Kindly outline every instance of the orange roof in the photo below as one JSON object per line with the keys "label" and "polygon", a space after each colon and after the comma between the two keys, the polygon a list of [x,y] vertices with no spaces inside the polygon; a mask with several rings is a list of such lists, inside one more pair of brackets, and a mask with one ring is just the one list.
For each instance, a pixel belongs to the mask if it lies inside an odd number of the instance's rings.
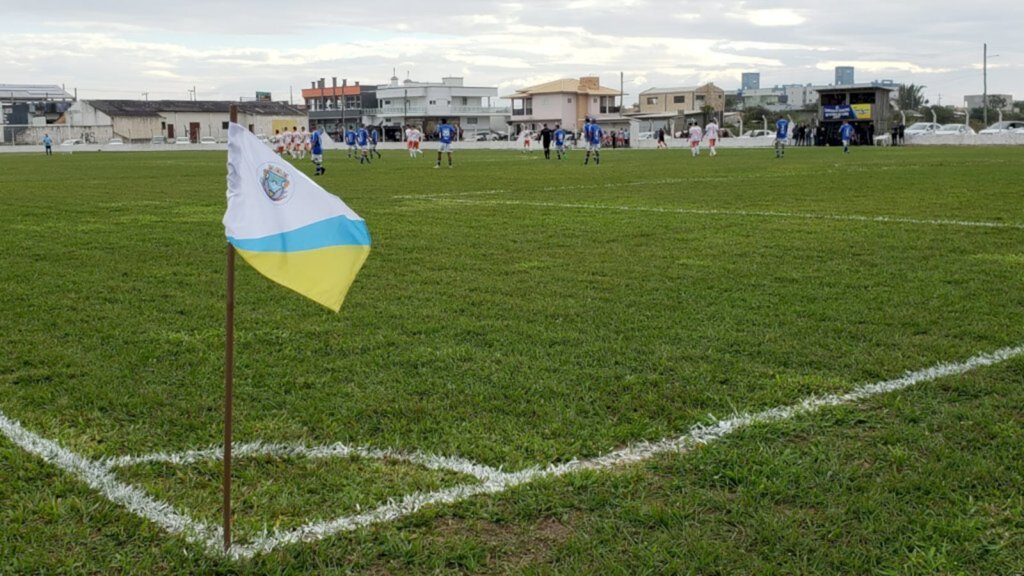
{"label": "orange roof", "polygon": [[310,88],[301,90],[303,98],[312,98],[325,97],[342,96],[359,95],[361,92],[361,86],[351,85],[349,86],[339,86],[335,88],[329,86],[322,89],[318,88]]}

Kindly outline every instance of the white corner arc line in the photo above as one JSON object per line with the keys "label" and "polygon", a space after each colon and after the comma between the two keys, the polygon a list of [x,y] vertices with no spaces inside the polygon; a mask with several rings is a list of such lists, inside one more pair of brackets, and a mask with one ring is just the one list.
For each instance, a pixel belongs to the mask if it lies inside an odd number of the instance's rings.
{"label": "white corner arc line", "polygon": [[[233,444],[232,451],[236,459],[259,456],[266,456],[278,458],[292,458],[301,457],[315,459],[357,457],[369,459],[398,461],[418,465],[431,470],[444,470],[474,477],[484,482],[503,474],[500,470],[457,457],[436,455],[419,452],[406,453],[391,449],[381,449],[365,447],[352,447],[339,443],[322,446],[309,446],[302,444],[252,442]],[[211,448],[175,453],[158,453],[135,456],[121,456],[102,460],[101,464],[113,468],[126,467],[148,463],[162,463],[178,465],[221,460],[223,456],[223,446],[216,446]]]}
{"label": "white corner arc line", "polygon": [[308,524],[292,530],[274,532],[247,545],[236,545],[227,553],[234,558],[249,558],[291,543],[316,541],[339,533],[401,518],[430,505],[455,503],[479,494],[496,494],[537,479],[560,476],[579,470],[599,470],[643,462],[659,454],[688,452],[696,446],[709,444],[751,425],[788,420],[798,415],[814,413],[825,407],[849,404],[907,388],[913,385],[949,376],[964,374],[981,367],[995,365],[1024,354],[1024,345],[972,357],[962,363],[943,363],[890,380],[860,386],[843,395],[811,396],[794,405],[778,407],[755,413],[745,413],[709,424],[692,426],[688,434],[651,443],[640,443],[591,459],[551,465],[545,468],[532,468],[513,473],[504,473],[478,485],[464,485],[429,493],[416,493],[386,504],[364,514]]}
{"label": "white corner arc line", "polygon": [[111,501],[144,519],[149,520],[169,533],[184,536],[188,541],[202,545],[208,550],[216,549],[223,538],[223,529],[197,521],[176,509],[171,504],[154,499],[143,490],[118,480],[108,466],[81,456],[51,440],[46,439],[26,429],[0,411],[0,432],[17,446],[77,478]]}
{"label": "white corner arc line", "polygon": [[606,205],[583,203],[561,203],[534,201],[500,200],[478,200],[422,196],[421,199],[444,203],[472,205],[520,206],[615,211],[626,211],[677,214],[803,219],[820,220],[886,223],[921,225],[971,227],[1002,229],[1015,229],[1024,230],[1024,223],[1008,222],[976,221],[941,219],[920,219],[882,215],[877,216],[805,213],[770,211],[755,211],[708,209],[665,208]]}

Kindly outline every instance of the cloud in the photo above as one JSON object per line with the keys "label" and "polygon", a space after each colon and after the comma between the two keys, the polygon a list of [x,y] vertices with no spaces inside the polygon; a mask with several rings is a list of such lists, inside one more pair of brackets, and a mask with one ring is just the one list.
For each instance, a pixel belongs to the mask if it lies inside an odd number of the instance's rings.
{"label": "cloud", "polygon": [[767,9],[753,10],[736,13],[728,13],[731,17],[743,19],[756,26],[767,27],[787,27],[798,26],[808,21],[807,18],[795,10],[783,8],[781,9]]}

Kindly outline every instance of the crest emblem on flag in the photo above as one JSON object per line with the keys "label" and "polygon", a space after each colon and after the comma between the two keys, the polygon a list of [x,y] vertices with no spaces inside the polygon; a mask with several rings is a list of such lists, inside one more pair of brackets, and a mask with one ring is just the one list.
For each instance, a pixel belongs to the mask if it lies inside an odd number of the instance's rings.
{"label": "crest emblem on flag", "polygon": [[287,171],[279,165],[268,163],[262,167],[262,174],[260,178],[260,183],[263,190],[269,199],[274,202],[280,204],[287,200],[290,194],[291,184]]}

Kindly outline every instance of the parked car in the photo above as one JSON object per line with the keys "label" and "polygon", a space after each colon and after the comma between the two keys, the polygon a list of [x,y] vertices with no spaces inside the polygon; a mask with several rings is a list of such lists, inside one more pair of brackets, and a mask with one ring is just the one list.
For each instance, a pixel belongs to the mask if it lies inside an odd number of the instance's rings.
{"label": "parked car", "polygon": [[942,125],[934,122],[916,122],[905,129],[904,134],[907,136],[916,136],[929,135],[934,133],[938,130],[942,128]]}
{"label": "parked car", "polygon": [[766,137],[770,137],[774,138],[776,133],[771,130],[758,129],[756,130],[751,130],[744,133],[741,137],[759,138]]}
{"label": "parked car", "polygon": [[980,131],[979,134],[991,134],[1008,133],[1020,129],[1024,129],[1024,121],[1004,121],[1002,122],[998,122]]}
{"label": "parked car", "polygon": [[646,131],[637,133],[636,138],[638,140],[650,140],[654,139],[654,131]]}
{"label": "parked car", "polygon": [[191,140],[187,137],[177,137],[175,140],[175,144],[178,145],[186,145],[191,144]]}
{"label": "parked car", "polygon": [[76,138],[72,139],[67,139],[61,142],[61,146],[72,146],[81,145],[85,142],[81,139]]}
{"label": "parked car", "polygon": [[947,124],[942,126],[934,132],[937,135],[975,135],[975,131],[967,125],[961,124]]}
{"label": "parked car", "polygon": [[166,143],[164,137],[160,136],[155,136],[151,138],[150,144],[155,145],[161,145]]}
{"label": "parked car", "polygon": [[122,138],[115,137],[110,139],[107,143],[107,145],[113,146],[117,146],[125,144],[124,143]]}
{"label": "parked car", "polygon": [[217,143],[216,139],[210,136],[206,136],[208,137],[201,137],[199,143],[202,144],[215,144]]}

